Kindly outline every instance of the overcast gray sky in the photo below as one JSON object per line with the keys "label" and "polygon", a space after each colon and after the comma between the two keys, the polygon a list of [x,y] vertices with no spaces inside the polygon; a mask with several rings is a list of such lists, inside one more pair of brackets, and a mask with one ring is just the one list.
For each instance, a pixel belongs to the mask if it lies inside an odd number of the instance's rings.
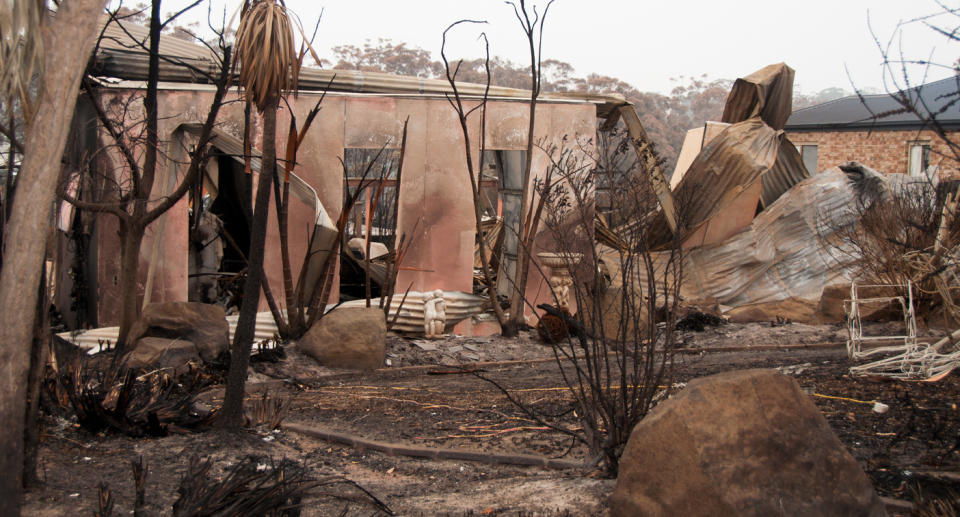
{"label": "overcast gray sky", "polygon": [[[960,56],[960,46],[917,22],[902,28],[898,38],[897,23],[943,10],[932,0],[807,0],[803,2],[772,0],[662,0],[655,2],[603,0],[556,0],[547,15],[543,46],[544,59],[552,58],[572,64],[578,75],[597,73],[622,79],[645,91],[670,92],[673,77],[707,75],[710,79],[737,78],[768,64],[783,61],[795,69],[800,93],[811,94],[828,87],[858,88],[884,88],[880,54],[870,29],[885,43],[894,36],[893,53],[913,59],[926,59],[950,65]],[[342,44],[362,45],[365,40],[383,38],[427,49],[438,59],[442,33],[451,22],[464,18],[485,20],[492,53],[519,62],[528,61],[523,35],[510,7],[501,0],[287,0],[287,6],[298,14],[308,32],[323,8],[324,12],[315,46],[323,57],[330,57],[329,48]],[[474,57],[480,55],[477,27],[458,28],[447,53],[452,57]],[[946,68],[913,69],[915,78],[941,79],[953,72]],[[930,21],[951,27],[960,25],[960,19],[946,15]],[[164,11],[173,10],[181,0],[165,1]],[[233,0],[226,3],[231,13],[240,2]],[[944,2],[959,7],[958,2]]]}

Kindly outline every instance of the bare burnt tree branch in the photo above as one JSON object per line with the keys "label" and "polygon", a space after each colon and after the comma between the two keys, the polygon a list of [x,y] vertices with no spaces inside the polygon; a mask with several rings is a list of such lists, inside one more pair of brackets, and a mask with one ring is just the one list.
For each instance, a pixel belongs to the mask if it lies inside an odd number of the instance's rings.
{"label": "bare burnt tree branch", "polygon": [[[104,105],[105,89],[97,88],[90,77],[84,78],[83,85],[100,126],[110,138],[110,145],[93,153],[94,159],[99,153],[108,151],[121,157],[123,165],[116,171],[106,171],[101,180],[106,188],[99,192],[73,193],[62,183],[60,190],[61,199],[82,210],[112,214],[118,218],[121,243],[121,286],[122,308],[119,352],[123,352],[126,335],[139,312],[136,302],[140,249],[146,228],[181,199],[193,186],[211,156],[209,145],[218,113],[230,84],[231,49],[225,42],[223,32],[217,32],[220,51],[216,58],[218,73],[213,79],[216,87],[210,107],[200,128],[195,150],[188,152],[187,170],[171,192],[156,197],[152,196],[159,161],[177,162],[172,156],[167,156],[160,147],[158,93],[160,55],[159,50],[162,28],[187,10],[183,8],[165,21],[160,19],[160,0],[153,0],[151,7],[149,41],[138,42],[139,48],[148,50],[148,79],[144,95],[113,96],[109,108]],[[111,22],[116,23],[117,12],[113,12]],[[200,5],[196,0],[189,7]]]}
{"label": "bare burnt tree branch", "polygon": [[[528,204],[532,196],[531,187],[533,151],[535,147],[534,138],[537,99],[540,93],[541,77],[542,33],[545,17],[553,0],[548,1],[542,18],[534,5],[532,21],[524,0],[520,0],[519,8],[515,2],[507,2],[513,9],[527,39],[530,56],[531,93],[529,107],[526,156],[522,179],[522,188],[520,200],[520,226],[515,230],[520,236],[521,241],[520,246],[527,250],[531,250],[539,220],[533,220],[528,212],[530,208]],[[503,329],[504,336],[516,336],[524,319],[523,301],[531,257],[529,252],[524,254],[518,253],[514,275],[510,317]]]}
{"label": "bare burnt tree branch", "polygon": [[[626,146],[578,142],[575,146],[537,144],[548,155],[554,181],[537,182],[537,193],[545,200],[544,221],[569,271],[569,289],[578,310],[571,315],[559,295],[562,284],[553,291],[554,306],[543,304],[537,307],[544,312],[540,325],[552,319],[564,334],[548,340],[579,419],[578,442],[588,445],[590,455],[599,458],[608,474],[616,474],[619,458],[635,424],[648,412],[670,378],[675,321],[682,278],[682,256],[677,242],[661,253],[653,251],[642,228],[659,204],[641,170],[617,170],[612,174],[611,199],[627,218],[617,228],[623,244],[614,249],[600,246],[593,226],[596,210],[597,170],[618,162],[604,156]],[[508,397],[533,419],[570,430],[514,397]],[[599,273],[605,261],[615,261],[619,275],[608,283]],[[549,276],[534,261],[530,266],[545,279]],[[509,387],[497,386],[502,391],[509,392]]]}
{"label": "bare burnt tree branch", "polygon": [[[960,312],[950,285],[960,264],[956,246],[960,241],[955,190],[946,191],[925,169],[920,179],[912,180],[895,177],[883,182],[884,193],[878,197],[864,192],[853,209],[858,223],[837,229],[838,236],[846,246],[838,246],[838,252],[853,263],[857,273],[864,281],[885,284],[914,284],[915,310],[932,315],[937,306],[942,306],[946,325],[956,325],[960,320]],[[960,77],[954,76],[948,92],[932,95],[926,84],[928,75],[935,67],[956,70],[957,63],[937,63],[932,58],[933,52],[921,60],[906,56],[903,47],[904,31],[911,25],[919,24],[946,38],[949,42],[960,41],[960,9],[936,1],[941,10],[898,23],[884,43],[871,25],[871,34],[882,59],[884,86],[887,98],[894,102],[895,108],[878,113],[859,89],[855,87],[856,93],[875,124],[893,116],[907,116],[917,122],[916,141],[934,141],[929,153],[939,157],[938,168],[942,176],[948,170],[956,172],[960,159],[960,142],[957,131],[946,116],[955,113],[960,103]],[[915,75],[917,67],[923,67],[920,81]],[[925,157],[919,166],[927,167]]]}
{"label": "bare burnt tree branch", "polygon": [[[470,109],[466,109],[456,82],[456,77],[463,60],[459,61],[452,71],[446,53],[447,34],[459,24],[485,24],[487,21],[471,20],[460,20],[448,26],[443,33],[441,49],[441,56],[446,77],[452,91],[446,98],[457,114],[464,141],[464,151],[473,202],[475,226],[481,262],[481,268],[487,288],[487,292],[491,306],[501,327],[507,323],[507,316],[500,305],[493,274],[482,229],[482,203],[479,187],[484,164],[486,145],[486,107],[491,83],[489,41],[485,33],[481,33],[485,50],[485,91],[477,105]],[[473,159],[468,121],[469,116],[479,109],[480,118],[480,147],[479,162],[475,167]]]}
{"label": "bare burnt tree branch", "polygon": [[191,10],[205,0],[196,0],[181,9],[172,14],[169,14],[166,19],[160,25],[160,30],[162,31],[166,29],[169,24],[173,22],[181,15]]}
{"label": "bare burnt tree branch", "polygon": [[13,128],[9,128],[0,121],[0,134],[6,137],[11,146],[18,152],[22,154],[24,150],[22,143],[17,138]]}

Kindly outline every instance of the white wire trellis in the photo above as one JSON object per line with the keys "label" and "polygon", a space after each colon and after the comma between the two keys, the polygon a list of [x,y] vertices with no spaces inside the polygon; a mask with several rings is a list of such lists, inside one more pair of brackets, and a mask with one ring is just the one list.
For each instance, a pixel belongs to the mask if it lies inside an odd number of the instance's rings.
{"label": "white wire trellis", "polygon": [[[879,375],[902,379],[934,378],[947,373],[960,365],[960,350],[954,346],[950,352],[940,354],[940,348],[944,345],[951,345],[952,335],[933,345],[918,341],[913,299],[913,283],[909,281],[905,284],[895,285],[859,285],[855,282],[851,282],[851,298],[844,301],[844,309],[847,315],[847,326],[849,337],[847,343],[848,356],[854,360],[878,355],[893,354],[865,364],[851,367],[850,372],[856,375]],[[864,335],[861,316],[861,308],[865,305],[894,302],[898,302],[902,310],[905,330],[902,335],[884,335],[870,336]],[[893,290],[899,288],[906,290],[906,297],[899,295],[861,298],[858,291],[863,288],[886,289]],[[880,346],[864,350],[862,346],[864,342],[875,341],[886,341],[903,339],[903,344],[894,346]]]}

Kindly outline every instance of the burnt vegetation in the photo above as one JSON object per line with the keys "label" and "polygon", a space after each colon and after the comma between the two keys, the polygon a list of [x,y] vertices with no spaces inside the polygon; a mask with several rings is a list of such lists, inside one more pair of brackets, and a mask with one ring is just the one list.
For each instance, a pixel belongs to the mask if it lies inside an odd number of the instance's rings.
{"label": "burnt vegetation", "polygon": [[[578,78],[569,64],[541,57],[541,32],[551,1],[540,12],[523,1],[509,2],[526,37],[532,63],[520,66],[492,56],[484,34],[485,59],[435,62],[427,52],[382,40],[377,45],[335,47],[336,68],[384,71],[425,78],[444,77],[451,87],[447,99],[462,131],[462,153],[471,188],[478,263],[474,281],[506,338],[521,336],[536,315],[542,358],[472,364],[417,365],[379,376],[337,372],[328,379],[299,379],[283,346],[305,334],[327,312],[339,260],[349,261],[354,297],[383,310],[388,327],[397,278],[413,241],[397,225],[408,126],[404,121],[401,139],[340,160],[344,190],[338,218],[322,230],[312,227],[298,277],[293,276],[287,224],[299,148],[321,107],[322,95],[299,126],[287,96],[297,91],[297,75],[313,48],[281,0],[244,1],[236,61],[222,31],[210,47],[217,61],[202,79],[214,87],[206,116],[183,141],[162,142],[158,125],[159,39],[169,26],[183,11],[161,20],[159,0],[148,9],[111,11],[111,19],[138,18],[149,23],[149,35],[137,45],[151,55],[145,91],[131,97],[118,96],[91,74],[82,79],[82,99],[100,127],[98,151],[73,164],[57,183],[60,199],[81,212],[69,223],[75,308],[84,324],[89,294],[84,278],[96,264],[83,263],[92,240],[90,214],[109,215],[122,243],[120,290],[124,302],[117,346],[91,357],[49,339],[54,318],[45,273],[26,310],[35,322],[26,365],[25,408],[14,407],[16,443],[24,437],[24,481],[37,484],[59,465],[37,463],[41,440],[48,440],[46,456],[84,466],[84,462],[106,458],[111,474],[141,446],[178,467],[176,493],[147,493],[151,472],[142,456],[130,461],[131,479],[98,480],[90,502],[96,516],[118,515],[131,499],[133,515],[147,515],[149,505],[179,516],[224,515],[296,516],[306,504],[331,514],[394,514],[372,491],[330,469],[356,473],[382,485],[393,474],[451,488],[453,467],[474,483],[491,480],[475,463],[520,456],[527,464],[578,467],[583,479],[616,477],[632,429],[686,380],[727,368],[783,366],[794,357],[676,365],[679,332],[726,325],[724,318],[683,308],[684,254],[680,237],[652,242],[648,230],[662,203],[650,178],[672,168],[686,129],[719,117],[731,81],[682,77],[670,96],[644,93],[618,79],[594,75]],[[184,369],[129,369],[119,360],[140,307],[138,271],[146,229],[181,199],[190,196],[192,231],[204,213],[202,171],[219,152],[212,143],[218,112],[238,74],[245,111],[241,157],[245,174],[242,215],[251,235],[243,247],[230,241],[243,266],[230,277],[241,300],[239,320],[227,364],[189,362]],[[848,376],[848,363],[825,354],[798,379],[805,389],[845,394],[819,400],[820,408],[883,495],[915,501],[915,515],[957,515],[957,456],[960,452],[957,403],[943,401],[959,392],[955,373],[934,384],[909,385]],[[914,286],[915,308],[953,328],[960,324],[960,225],[957,184],[888,180],[860,193],[856,224],[838,230],[839,252],[854,257],[864,281]],[[486,148],[488,96],[465,98],[458,91],[458,80],[530,89],[528,128],[510,220],[499,221],[485,189],[505,179],[484,176],[504,155]],[[567,135],[558,141],[534,140],[538,95],[564,91],[619,92],[633,104],[657,145],[630,137],[624,122],[603,124],[594,135]],[[0,209],[0,240],[9,230],[11,202],[26,178],[20,178],[33,72],[17,78],[0,77],[11,96],[0,101],[7,123],[0,126],[8,147]],[[410,442],[469,444],[480,451],[447,455],[467,465],[388,462],[342,428]],[[271,291],[263,266],[271,198],[281,245],[282,291]],[[334,425],[342,447],[283,435],[291,417]],[[900,96],[902,111],[921,115],[958,159],[960,144],[930,109]],[[261,292],[278,326],[273,346],[252,347]],[[153,191],[158,165],[167,159],[186,171],[162,193]],[[379,452],[439,459],[426,447],[384,442]],[[249,363],[276,375],[258,395],[249,393]],[[303,461],[249,453],[279,442]],[[388,251],[380,260],[371,259],[372,221]],[[278,115],[290,117],[285,150],[277,150]],[[870,405],[883,399],[892,410],[887,416],[845,403]],[[676,224],[683,229],[686,199],[675,199]],[[482,27],[482,21],[460,20],[446,30]],[[542,285],[538,301],[524,297],[531,281]],[[258,121],[263,124],[259,156],[252,141]],[[456,380],[430,385],[420,374]],[[487,515],[513,511],[493,506],[477,511]],[[512,475],[483,465],[493,478]],[[957,40],[953,27],[933,27]],[[547,165],[537,172],[534,155]],[[549,458],[526,456],[530,449]]]}

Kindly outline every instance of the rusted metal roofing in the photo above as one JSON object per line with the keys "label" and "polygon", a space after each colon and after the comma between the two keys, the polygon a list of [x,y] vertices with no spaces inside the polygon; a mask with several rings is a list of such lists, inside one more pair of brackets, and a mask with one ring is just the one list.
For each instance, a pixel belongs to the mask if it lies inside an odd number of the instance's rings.
{"label": "rusted metal roofing", "polygon": [[[393,332],[408,334],[422,334],[424,330],[424,294],[419,292],[408,292],[405,299],[398,296],[393,299],[390,310],[391,320],[395,317],[396,322],[392,329]],[[480,314],[488,301],[486,297],[455,291],[444,291],[443,295],[446,306],[446,325],[448,331],[452,331],[453,326],[465,319]],[[105,327],[94,329],[60,333],[56,335],[90,353],[95,353],[116,344],[119,334],[119,327]],[[256,318],[254,339],[257,343],[273,339],[280,333],[271,312],[258,312]],[[231,343],[237,326],[238,315],[226,316]],[[336,305],[336,307],[365,307],[366,300],[357,300]],[[333,310],[335,305],[328,305],[327,311]],[[372,303],[376,304],[378,299],[374,299]],[[286,316],[286,309],[281,311]]]}
{"label": "rusted metal roofing", "polygon": [[756,217],[746,229],[721,243],[690,250],[685,256],[683,296],[690,298],[714,299],[721,305],[734,307],[792,299],[815,303],[820,299],[823,287],[837,281],[849,281],[856,253],[850,248],[837,248],[845,245],[835,237],[835,232],[856,222],[859,216],[855,206],[863,189],[884,189],[893,179],[857,163],[851,163],[844,170],[834,167],[802,181]]}
{"label": "rusted metal roofing", "polygon": [[[795,71],[784,63],[769,65],[736,81],[726,101],[722,121],[728,123],[737,123],[758,116],[769,126],[776,130],[782,130],[792,112],[792,90]],[[764,207],[769,206],[781,195],[809,175],[796,148],[787,138],[782,138],[776,162],[770,170],[763,174],[762,201]]]}
{"label": "rusted metal roofing", "polygon": [[783,63],[779,63],[767,66],[742,78],[736,80],[727,98],[721,122],[736,123],[758,116],[772,128],[778,130],[783,128],[792,111],[792,90],[795,74],[793,69]]}
{"label": "rusted metal roofing", "polygon": [[764,207],[768,207],[787,191],[795,185],[807,178],[809,174],[802,162],[801,156],[795,145],[785,136],[781,140],[779,153],[773,167],[763,175],[761,200]]}
{"label": "rusted metal roofing", "polygon": [[[769,206],[792,187],[809,176],[795,147],[784,135],[782,128],[790,114],[794,70],[782,63],[765,67],[736,81],[725,106],[723,122],[731,125],[707,143],[691,164],[673,192],[677,207],[678,231],[674,237],[663,213],[658,214],[648,229],[651,245],[655,247],[666,247],[676,238],[683,242],[700,230],[710,234],[714,229],[705,226],[711,218],[735,216],[737,221],[748,221],[752,214],[744,215],[743,210],[755,211],[758,201],[763,208]],[[737,214],[723,214],[725,210],[757,181],[762,181],[759,196],[751,203],[740,201],[736,205]],[[708,241],[724,235],[706,236]]]}
{"label": "rusted metal roofing", "polygon": [[[442,97],[453,92],[447,80],[410,77],[377,72],[349,70],[323,70],[318,68],[304,67],[299,74],[299,91],[328,91],[356,93],[407,94]],[[131,80],[146,80],[148,69],[147,52],[144,47],[149,37],[148,29],[138,24],[114,21],[106,24],[103,39],[94,57],[93,74]],[[216,76],[216,61],[212,50],[204,46],[165,35],[161,37],[160,50],[161,55],[160,80],[168,82],[208,83],[207,75]],[[628,103],[622,95],[569,92],[541,93],[537,101],[550,102],[578,102],[596,104],[599,117],[604,118],[615,108]],[[488,97],[499,100],[530,100],[530,90],[490,86]],[[482,97],[487,87],[481,84],[457,82],[457,88],[462,97]]]}
{"label": "rusted metal roofing", "polygon": [[[674,192],[680,224],[679,234],[680,242],[685,240],[744,191],[761,179],[762,175],[774,167],[784,134],[771,128],[757,116],[746,121],[732,125],[707,144],[691,165]],[[664,216],[660,212],[648,229],[650,241],[654,247],[666,246],[672,241],[672,236]]]}

